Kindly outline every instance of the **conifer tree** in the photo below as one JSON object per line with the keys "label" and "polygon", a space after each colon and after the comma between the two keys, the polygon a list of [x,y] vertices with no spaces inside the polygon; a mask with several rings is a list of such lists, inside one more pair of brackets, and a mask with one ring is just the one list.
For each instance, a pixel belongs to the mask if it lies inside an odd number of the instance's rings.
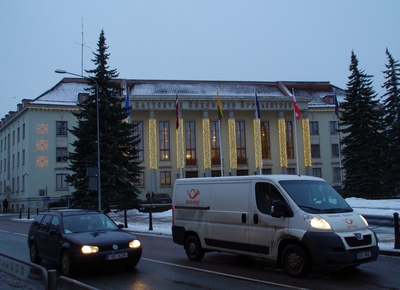
{"label": "conifer tree", "polygon": [[[73,203],[77,206],[88,208],[97,208],[98,202],[98,192],[89,187],[89,179],[86,168],[97,167],[97,104],[99,109],[99,117],[101,188],[101,209],[106,209],[110,206],[116,206],[121,209],[134,208],[139,204],[137,196],[139,192],[135,185],[138,181],[139,176],[142,169],[138,160],[138,152],[135,147],[140,141],[138,135],[133,134],[136,124],[125,122],[128,112],[124,105],[124,101],[120,96],[120,89],[115,80],[118,76],[116,69],[109,69],[107,62],[109,55],[107,49],[104,31],[101,31],[98,43],[98,47],[93,59],[96,69],[86,71],[90,76],[86,78],[90,84],[88,99],[77,106],[81,109],[75,114],[78,124],[69,131],[78,138],[73,142],[74,150],[69,157],[71,163],[70,168],[74,173],[67,179],[75,188],[73,195]],[[98,88],[98,105],[96,94]]]}
{"label": "conifer tree", "polygon": [[386,143],[387,147],[386,154],[386,166],[385,166],[387,181],[387,193],[390,195],[395,193],[395,191],[400,189],[400,86],[400,65],[398,61],[393,58],[388,49],[386,49],[386,54],[388,62],[386,65],[386,70],[383,71],[385,79],[384,85],[382,87],[387,91],[382,97],[384,108],[384,134],[386,138]]}
{"label": "conifer tree", "polygon": [[340,131],[344,133],[342,143],[343,167],[345,175],[344,186],[344,193],[347,196],[372,197],[379,195],[382,191],[382,156],[381,152],[383,140],[382,139],[382,111],[376,98],[376,94],[372,87],[372,76],[368,75],[362,70],[358,69],[358,59],[352,50],[350,69],[351,74],[347,86],[347,92],[344,101],[341,105],[343,109],[340,120]]}

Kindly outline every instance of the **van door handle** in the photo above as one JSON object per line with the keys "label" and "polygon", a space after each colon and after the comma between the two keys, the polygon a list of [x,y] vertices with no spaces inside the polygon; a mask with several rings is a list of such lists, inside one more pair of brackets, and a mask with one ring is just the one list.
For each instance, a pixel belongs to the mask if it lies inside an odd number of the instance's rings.
{"label": "van door handle", "polygon": [[246,214],[244,212],[241,217],[242,221],[242,223],[244,223],[245,224],[247,220],[246,218]]}
{"label": "van door handle", "polygon": [[258,224],[258,215],[256,214],[253,215],[253,220],[254,224]]}

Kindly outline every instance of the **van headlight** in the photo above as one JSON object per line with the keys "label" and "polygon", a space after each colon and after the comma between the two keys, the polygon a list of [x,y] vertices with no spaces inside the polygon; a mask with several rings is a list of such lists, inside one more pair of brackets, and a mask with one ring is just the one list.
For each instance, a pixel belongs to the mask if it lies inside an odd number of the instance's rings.
{"label": "van headlight", "polygon": [[325,230],[331,230],[331,227],[329,223],[323,218],[306,214],[303,216],[305,221],[310,224],[310,226],[316,229]]}
{"label": "van headlight", "polygon": [[369,226],[369,225],[366,219],[361,215],[359,215],[360,217],[364,222],[367,227]]}

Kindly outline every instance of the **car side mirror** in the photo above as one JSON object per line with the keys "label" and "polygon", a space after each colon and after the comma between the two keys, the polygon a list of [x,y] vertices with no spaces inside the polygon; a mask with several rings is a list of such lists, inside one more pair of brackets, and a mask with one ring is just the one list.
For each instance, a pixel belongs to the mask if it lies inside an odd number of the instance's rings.
{"label": "car side mirror", "polygon": [[49,234],[52,236],[60,236],[60,231],[58,230],[53,229],[49,231]]}

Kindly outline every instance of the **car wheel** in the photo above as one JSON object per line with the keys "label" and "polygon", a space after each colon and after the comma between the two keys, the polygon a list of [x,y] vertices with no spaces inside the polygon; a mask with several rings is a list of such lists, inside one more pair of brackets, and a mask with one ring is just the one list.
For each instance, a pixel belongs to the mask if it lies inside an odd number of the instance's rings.
{"label": "car wheel", "polygon": [[32,263],[36,264],[40,264],[42,261],[42,260],[39,256],[39,255],[36,244],[33,241],[30,246],[30,259]]}
{"label": "car wheel", "polygon": [[71,258],[67,251],[64,251],[62,254],[60,264],[60,270],[62,275],[68,277],[70,277],[72,274],[72,263]]}
{"label": "car wheel", "polygon": [[204,256],[204,250],[203,250],[200,242],[197,236],[191,235],[186,239],[185,246],[186,253],[188,258],[193,261],[197,261],[201,260]]}
{"label": "car wheel", "polygon": [[284,248],[281,257],[281,264],[285,272],[289,275],[293,277],[297,277],[298,278],[303,277],[308,274],[311,269],[311,261],[307,252],[301,247],[297,245],[289,245]]}

